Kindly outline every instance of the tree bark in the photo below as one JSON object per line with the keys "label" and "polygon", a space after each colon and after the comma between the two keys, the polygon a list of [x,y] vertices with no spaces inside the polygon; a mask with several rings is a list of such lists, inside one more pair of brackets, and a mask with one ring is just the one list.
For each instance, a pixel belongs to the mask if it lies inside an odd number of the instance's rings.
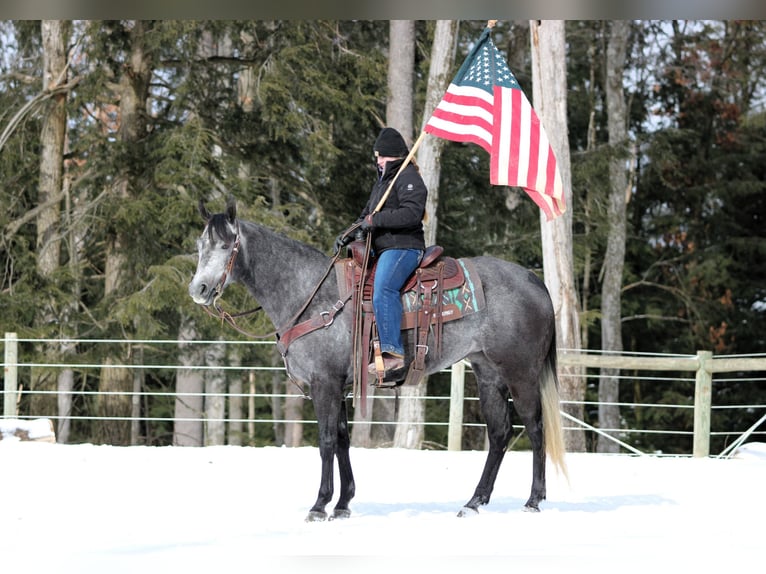
{"label": "tree bark", "polygon": [[[226,426],[227,444],[237,446],[241,446],[244,433],[243,416],[243,380],[244,374],[240,371],[229,371],[226,377],[226,381],[229,395],[227,399],[228,414]],[[228,346],[228,364],[234,367],[241,367],[242,363],[242,346],[238,345]]]}
{"label": "tree bark", "polygon": [[[410,147],[413,141],[413,88],[415,37],[415,22],[410,20],[391,20],[389,26],[389,50],[386,109],[386,125],[398,130]],[[354,426],[352,445],[379,446],[389,443],[395,439],[396,429],[393,425],[383,424],[375,425],[362,424]],[[372,400],[372,396],[377,390],[372,386],[368,392],[372,407],[371,418],[376,421],[391,422],[395,420],[393,400]],[[363,422],[361,408],[356,408],[353,420]],[[403,395],[409,395],[413,389],[403,390]],[[404,400],[402,404],[408,404],[412,401]]]}
{"label": "tree bark", "polygon": [[[134,145],[145,135],[146,127],[143,111],[146,107],[149,84],[152,73],[152,59],[144,43],[147,23],[137,19],[129,29],[130,49],[123,73],[118,82],[119,117],[118,138],[126,145]],[[105,393],[117,393],[110,395],[100,395],[97,401],[97,413],[103,419],[96,429],[96,440],[110,444],[125,445],[130,443],[130,423],[127,419],[131,413],[131,394],[133,387],[133,380],[129,369],[112,366],[115,359],[109,358],[104,362],[108,365],[101,370],[100,390]],[[119,230],[106,243],[105,280],[104,296],[107,300],[118,295],[122,289],[126,261],[123,247],[125,239]],[[131,196],[133,184],[129,166],[118,166],[118,173],[110,190],[112,196],[124,200]],[[127,420],[109,420],[114,417]]]}
{"label": "tree bark", "polygon": [[[48,100],[42,124],[38,203],[48,205],[37,214],[37,267],[42,275],[49,276],[59,267],[61,238],[59,230],[60,216],[60,201],[48,203],[49,199],[60,195],[62,190],[63,172],[63,162],[66,128],[66,93],[61,93]],[[43,48],[43,92],[50,91],[60,84],[66,83],[68,25],[66,21],[54,20],[42,20],[41,25]]]}
{"label": "tree bark", "polygon": [[[411,20],[390,20],[388,75],[387,81],[388,95],[386,110],[386,123],[400,132],[410,148],[413,142],[413,88],[415,45],[415,22]],[[395,412],[395,400],[374,400],[374,420],[395,422],[397,425],[375,425],[372,429],[372,440],[376,445],[387,444],[393,441],[393,446],[402,446],[403,436],[397,423],[420,419],[418,408],[414,403],[420,403],[417,399],[418,387],[409,387],[400,389],[399,410],[398,417]],[[383,391],[383,395],[390,395],[391,391]]]}
{"label": "tree bark", "polygon": [[[458,21],[441,20],[436,22],[430,64],[425,107],[423,112],[422,129],[443,96],[451,78],[450,71],[455,58]],[[417,159],[424,182],[428,190],[424,225],[425,229],[425,242],[427,246],[436,244],[438,197],[439,199],[440,157],[444,142],[443,138],[427,137],[422,142],[417,153]],[[424,439],[425,403],[423,399],[426,395],[428,386],[427,376],[416,386],[403,388],[397,427],[394,438],[394,446],[405,448],[421,448]]]}
{"label": "tree bark", "polygon": [[[204,383],[205,389],[204,407],[205,423],[205,437],[204,442],[205,446],[225,445],[225,397],[221,395],[226,391],[226,378],[224,370],[216,369],[210,369],[205,371]],[[205,354],[204,364],[210,367],[222,366],[225,360],[226,352],[224,343],[215,343],[209,347]]]}
{"label": "tree bark", "polygon": [[415,52],[415,22],[411,20],[391,20],[389,33],[388,90],[388,95],[386,109],[386,123],[400,132],[409,146],[413,144],[413,87]]}
{"label": "tree bark", "polygon": [[284,424],[284,445],[288,447],[298,447],[302,445],[303,439],[303,407],[305,399],[299,388],[292,382],[288,378],[284,383],[286,390],[286,394],[291,396],[285,398],[284,404],[285,418],[288,422]]}
{"label": "tree bark", "polygon": [[[436,22],[431,57],[425,104],[421,129],[423,128],[444,95],[452,77],[450,73],[455,59],[459,22],[455,20],[440,20]],[[441,171],[441,155],[445,140],[437,137],[425,137],[417,153],[418,162],[428,193],[426,205],[425,242],[427,246],[435,244],[438,224],[437,213],[439,197],[439,183]]]}
{"label": "tree bark", "polygon": [[[623,351],[621,323],[621,294],[626,243],[626,188],[628,184],[624,151],[627,140],[627,113],[623,85],[624,68],[631,26],[629,21],[617,20],[612,23],[606,54],[606,94],[609,143],[612,153],[609,165],[609,176],[610,188],[608,204],[608,218],[609,230],[605,256],[601,300],[601,329],[602,351]],[[599,427],[606,429],[616,429],[620,427],[619,396],[619,371],[612,369],[602,369],[599,385]],[[597,452],[620,452],[619,444],[599,434]]]}
{"label": "tree bark", "polygon": [[[572,239],[572,198],[569,148],[567,138],[567,124],[566,45],[564,20],[543,21],[531,20],[530,25],[532,60],[533,99],[536,112],[545,129],[556,157],[563,183],[567,208],[566,212],[550,222],[546,221],[544,213],[540,213],[543,255],[544,279],[552,297],[557,323],[557,349],[579,349],[581,345],[576,288],[574,278]],[[579,420],[583,419],[583,404],[585,393],[585,379],[576,367],[560,368],[559,372],[562,399],[574,404],[562,404],[562,410]],[[576,428],[565,433],[565,442],[568,450],[585,451],[584,433]]]}
{"label": "tree bark", "polygon": [[[60,266],[61,242],[61,205],[67,112],[66,107],[66,91],[55,95],[46,101],[40,138],[40,151],[38,203],[41,207],[36,216],[37,237],[36,244],[37,270],[42,277],[50,278]],[[61,84],[66,84],[67,74],[67,45],[70,23],[60,20],[42,20],[41,27],[43,50],[43,72],[42,85],[43,93],[52,91]],[[51,415],[59,411],[59,400],[65,413],[70,411],[71,395],[32,394],[30,400],[32,412]],[[34,367],[32,372],[31,387],[33,391],[50,391],[58,387],[58,377]],[[38,320],[44,325],[55,324],[58,320],[54,301],[40,301],[42,309]],[[46,344],[44,352],[48,357],[54,357],[67,349]],[[61,373],[63,386],[66,390],[68,376],[73,376],[71,373]],[[68,427],[64,431],[64,439],[68,438]]]}
{"label": "tree bark", "polygon": [[[204,403],[202,394],[204,382],[203,371],[189,368],[182,368],[177,370],[176,379],[176,392],[174,416],[173,446],[203,446],[203,425],[201,419]],[[182,324],[178,334],[179,346],[179,362],[184,367],[190,367],[203,364],[201,347],[184,342],[197,339],[197,333],[192,323],[187,318]],[[199,419],[197,420],[181,420],[183,419]]]}

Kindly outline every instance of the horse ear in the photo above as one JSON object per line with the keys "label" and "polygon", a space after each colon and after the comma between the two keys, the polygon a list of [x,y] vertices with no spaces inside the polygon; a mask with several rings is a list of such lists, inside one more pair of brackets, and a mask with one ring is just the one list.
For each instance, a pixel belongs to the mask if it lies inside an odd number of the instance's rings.
{"label": "horse ear", "polygon": [[235,223],[237,211],[236,202],[235,198],[230,194],[227,199],[226,206],[226,215],[228,220],[231,224]]}
{"label": "horse ear", "polygon": [[200,199],[198,203],[198,209],[200,214],[203,219],[207,222],[211,219],[212,216],[205,206],[204,200]]}

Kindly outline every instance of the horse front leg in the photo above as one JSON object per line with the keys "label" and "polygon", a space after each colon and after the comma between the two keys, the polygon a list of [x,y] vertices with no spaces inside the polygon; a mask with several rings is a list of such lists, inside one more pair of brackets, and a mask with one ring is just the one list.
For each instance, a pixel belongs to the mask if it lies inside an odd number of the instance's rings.
{"label": "horse front leg", "polygon": [[349,454],[350,442],[346,404],[345,399],[341,404],[340,417],[338,429],[338,439],[336,457],[337,455],[340,478],[340,495],[339,500],[334,509],[331,519],[340,519],[350,517],[351,512],[348,506],[350,501],[355,496],[355,484]]}
{"label": "horse front leg", "polygon": [[330,384],[326,382],[314,382],[311,386],[312,399],[318,424],[318,432],[319,452],[321,460],[321,470],[320,485],[317,498],[306,518],[306,522],[323,521],[327,519],[326,506],[332,499],[334,491],[334,461],[338,446],[338,427],[340,419],[341,401],[340,393],[334,392],[329,388]]}

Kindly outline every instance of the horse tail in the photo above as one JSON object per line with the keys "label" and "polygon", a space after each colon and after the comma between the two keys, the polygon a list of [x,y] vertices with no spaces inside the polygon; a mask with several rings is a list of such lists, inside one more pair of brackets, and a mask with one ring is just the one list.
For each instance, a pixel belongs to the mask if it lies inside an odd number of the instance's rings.
{"label": "horse tail", "polygon": [[541,374],[540,388],[543,422],[543,428],[545,448],[547,454],[558,470],[569,480],[566,464],[564,459],[565,449],[560,411],[559,384],[556,361],[556,340],[554,335]]}

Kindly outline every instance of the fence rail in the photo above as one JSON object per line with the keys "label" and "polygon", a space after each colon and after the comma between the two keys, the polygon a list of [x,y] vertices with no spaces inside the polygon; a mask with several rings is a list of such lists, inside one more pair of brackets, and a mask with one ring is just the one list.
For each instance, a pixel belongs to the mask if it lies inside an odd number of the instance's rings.
{"label": "fence rail", "polygon": [[[619,434],[645,434],[660,433],[693,436],[692,456],[701,457],[710,455],[710,437],[719,434],[711,426],[711,413],[715,408],[766,410],[766,404],[716,406],[712,404],[713,375],[725,373],[766,373],[766,355],[714,357],[710,351],[700,351],[693,355],[678,355],[672,356],[612,354],[566,350],[559,353],[557,364],[569,374],[577,373],[590,379],[598,378],[598,374],[588,373],[588,369],[611,369],[619,371],[659,372],[664,371],[693,373],[688,379],[676,377],[654,377],[631,375],[627,378],[658,382],[683,380],[694,383],[693,404],[659,404],[628,402],[609,403],[624,408],[639,408],[694,409],[693,430],[675,429],[610,429],[598,428],[563,412],[570,429],[581,429],[606,436],[628,451],[641,454],[640,450],[618,438]],[[80,343],[95,344],[167,345],[246,344],[251,346],[254,342],[228,341],[121,340],[103,339],[19,339],[15,333],[6,333],[4,340],[3,418],[17,418],[20,398],[27,392],[39,395],[130,396],[135,400],[142,397],[220,397],[224,399],[287,399],[296,397],[290,394],[245,392],[197,393],[181,393],[173,391],[132,391],[42,390],[31,391],[20,388],[18,383],[19,369],[91,369],[114,368],[150,370],[212,370],[261,371],[284,372],[284,367],[262,366],[157,364],[112,364],[68,362],[46,363],[19,361],[19,343],[43,343],[64,346]],[[461,449],[463,429],[483,425],[466,422],[463,410],[468,401],[478,401],[476,396],[466,396],[465,379],[468,363],[460,362],[450,367],[450,396],[424,396],[416,400],[449,400],[449,421],[432,421],[424,424],[435,426],[447,426],[447,448],[453,450]],[[57,415],[45,417],[55,420],[82,420],[179,421],[193,421],[239,423],[311,423],[311,420],[293,420],[275,417],[263,418],[242,417],[216,419],[208,417],[167,417],[146,415],[126,417],[103,417],[89,415]],[[751,426],[738,432],[737,437],[720,455],[729,454],[740,444],[752,436],[766,435],[760,428],[766,420],[766,413]],[[604,404],[591,401],[576,402],[588,408]],[[766,379],[752,378],[747,380],[762,384]],[[389,421],[377,423],[373,421],[366,424],[393,424]],[[255,344],[274,345],[270,341]],[[390,397],[381,396],[375,400],[385,400]],[[35,418],[33,412],[27,418]]]}

